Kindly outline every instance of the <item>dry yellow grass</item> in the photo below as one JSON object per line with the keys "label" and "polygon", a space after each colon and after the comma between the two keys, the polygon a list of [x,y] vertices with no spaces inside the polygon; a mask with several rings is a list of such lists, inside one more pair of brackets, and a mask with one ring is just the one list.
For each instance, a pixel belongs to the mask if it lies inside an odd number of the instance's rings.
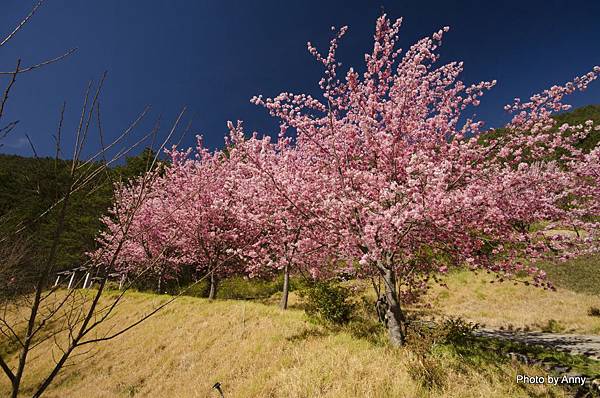
{"label": "dry yellow grass", "polygon": [[546,327],[552,319],[567,332],[590,334],[600,334],[600,318],[588,315],[589,308],[593,306],[600,309],[600,296],[575,292],[560,288],[555,291],[545,290],[521,284],[515,285],[511,282],[489,284],[493,277],[485,274],[475,275],[465,271],[450,273],[446,279],[447,287],[435,286],[424,301],[433,304],[433,313],[438,315],[459,316],[493,327],[504,327],[529,328],[534,331]]}
{"label": "dry yellow grass", "polygon": [[[281,311],[274,306],[238,301],[219,301],[210,303],[203,299],[182,298],[129,333],[96,347],[95,355],[88,359],[76,358],[74,365],[66,368],[47,392],[46,397],[219,397],[211,387],[216,381],[221,381],[226,397],[468,397],[566,396],[562,390],[546,386],[524,386],[515,384],[516,373],[541,374],[541,370],[506,364],[469,364],[450,354],[441,354],[437,359],[443,382],[441,387],[430,390],[422,386],[417,375],[420,368],[418,359],[408,350],[373,345],[344,333],[326,333],[306,321],[301,310]],[[138,316],[166,297],[133,293],[119,309],[112,322],[122,325]],[[32,392],[32,386],[52,365],[50,343],[37,347],[25,377],[24,396]],[[0,396],[7,396],[7,380],[0,381]]]}

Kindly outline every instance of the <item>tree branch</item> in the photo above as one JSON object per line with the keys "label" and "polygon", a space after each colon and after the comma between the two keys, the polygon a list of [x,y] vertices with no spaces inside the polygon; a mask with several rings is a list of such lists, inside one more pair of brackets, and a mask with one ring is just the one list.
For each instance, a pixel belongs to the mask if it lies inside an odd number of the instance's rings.
{"label": "tree branch", "polygon": [[21,21],[13,31],[0,42],[0,48],[4,45],[15,36],[18,31],[23,28],[23,27],[31,18],[42,4],[44,0],[39,0],[37,4],[33,7],[29,14],[23,19]]}

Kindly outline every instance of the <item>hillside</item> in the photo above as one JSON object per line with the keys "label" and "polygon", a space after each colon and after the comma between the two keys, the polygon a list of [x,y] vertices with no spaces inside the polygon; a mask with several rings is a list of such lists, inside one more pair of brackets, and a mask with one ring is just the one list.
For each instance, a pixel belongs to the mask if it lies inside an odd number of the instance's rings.
{"label": "hillside", "polygon": [[[243,293],[236,289],[242,281],[222,280],[216,302],[197,297],[182,297],[146,322],[118,338],[75,353],[44,395],[51,397],[166,397],[219,397],[212,384],[220,382],[227,397],[469,397],[568,396],[568,392],[556,386],[516,384],[516,374],[545,375],[548,370],[522,364],[509,354],[521,354],[518,347],[504,346],[504,341],[489,341],[459,328],[468,324],[458,321],[459,330],[443,324],[460,341],[441,338],[430,322],[414,322],[425,327],[412,334],[406,346],[397,349],[386,342],[384,327],[375,320],[373,296],[368,296],[369,283],[349,281],[354,300],[370,311],[372,319],[358,318],[343,326],[323,325],[307,318],[295,292],[289,311],[281,311],[275,306],[280,285],[278,281],[249,281]],[[599,299],[597,287],[598,256],[591,256],[571,262],[576,268],[553,264],[543,265],[559,289],[555,292],[511,283],[489,285],[492,279],[486,274],[473,275],[462,270],[453,271],[442,280],[448,285],[435,285],[421,302],[406,309],[409,315],[428,315],[437,321],[457,316],[493,328],[600,334]],[[4,217],[4,227],[14,228],[14,219],[31,220],[53,201],[65,183],[66,161],[3,156],[0,171],[0,216]],[[94,244],[94,236],[100,226],[98,218],[110,206],[111,192],[108,181],[98,181],[99,189],[92,189],[74,197],[66,232],[62,239],[59,267],[74,266]],[[107,324],[97,332],[99,338],[112,327],[118,329],[134,321],[170,297],[136,292],[130,294]],[[21,391],[22,396],[31,396],[37,382],[48,373],[59,350],[51,339],[32,349]],[[34,247],[42,254],[46,250],[55,222],[51,213],[43,222],[30,224]],[[600,375],[600,362],[561,354],[571,370],[571,358],[585,369],[586,375]],[[586,119],[600,116],[600,107],[591,106],[572,112],[573,117]],[[144,159],[110,172],[123,177],[137,174]],[[43,331],[61,342],[67,337],[57,329],[63,313]],[[13,367],[17,359],[15,349],[0,340],[0,352]],[[10,391],[5,379],[0,379],[0,397]],[[91,290],[76,290],[78,299],[92,294]],[[206,291],[198,284],[194,294],[203,295]],[[119,293],[108,290],[106,301]],[[64,292],[58,289],[55,299],[60,299]],[[229,298],[252,299],[234,301]]]}
{"label": "hillside", "polygon": [[[515,384],[515,374],[542,375],[548,371],[509,360],[506,354],[519,349],[513,346],[501,347],[484,340],[477,345],[440,345],[423,358],[414,344],[402,349],[391,349],[383,334],[365,334],[365,329],[356,327],[328,328],[310,321],[303,312],[303,303],[295,290],[290,297],[291,310],[278,310],[278,293],[273,293],[274,284],[234,278],[223,283],[218,297],[256,297],[253,301],[220,299],[212,302],[202,298],[183,296],[141,325],[114,340],[95,345],[90,353],[82,350],[59,375],[47,392],[48,397],[219,397],[212,384],[221,382],[226,397],[522,397],[533,396],[568,397],[572,392],[555,387]],[[408,310],[439,318],[458,316],[494,328],[556,331],[600,335],[600,318],[587,313],[591,307],[600,308],[600,296],[559,275],[553,280],[558,287],[557,292],[508,283],[489,285],[491,277],[485,274],[476,275],[465,271],[455,271],[443,279],[448,287],[435,285],[422,302]],[[116,325],[121,327],[135,320],[171,296],[133,292],[128,295],[104,330]],[[34,349],[21,396],[29,396],[35,382],[48,372],[58,351],[49,340]],[[599,257],[571,261],[559,266],[575,270],[580,280],[594,274]],[[600,363],[573,359],[569,364],[588,374],[600,374]],[[0,378],[0,396],[7,395],[7,378]],[[358,295],[372,295],[372,287],[356,290]],[[10,347],[3,345],[0,339],[0,352],[12,352]],[[109,300],[117,293],[109,291],[104,299]],[[200,294],[201,288],[189,294]],[[78,290],[88,296],[90,291]],[[17,360],[13,351],[11,361]]]}
{"label": "hillside", "polygon": [[[11,236],[11,232],[23,227],[29,243],[33,256],[37,253],[47,253],[55,232],[56,222],[56,212],[50,212],[47,217],[38,218],[42,214],[61,198],[68,186],[71,162],[67,160],[57,160],[50,158],[29,158],[13,155],[0,154],[0,237]],[[86,186],[71,197],[66,220],[66,227],[62,236],[57,263],[59,268],[75,267],[85,260],[84,253],[94,247],[94,239],[101,226],[99,219],[106,212],[112,201],[112,182],[107,173],[103,173],[90,181]],[[145,150],[140,155],[128,158],[124,164],[109,170],[113,180],[126,179],[139,175],[145,171],[147,158],[155,156],[151,150]],[[98,162],[90,167],[99,167]]]}
{"label": "hillside", "polygon": [[[592,307],[600,308],[600,294],[588,292],[584,286],[569,285],[570,279],[561,279],[560,275],[550,274],[549,279],[558,287],[557,291],[546,290],[507,282],[490,284],[494,277],[481,272],[478,276],[466,271],[452,272],[445,280],[447,287],[435,286],[428,294],[424,302],[433,304],[426,312],[438,316],[459,316],[489,327],[538,331],[567,332],[600,335],[600,318],[587,314]],[[576,259],[564,264],[553,264],[554,269],[560,268],[566,274],[574,274],[581,280],[596,278],[600,270],[600,256],[589,257],[588,262],[582,265],[583,259]]]}
{"label": "hillside", "polygon": [[[588,120],[593,120],[596,125],[600,125],[600,105],[590,105],[582,107],[554,116],[559,126],[565,123],[572,125],[581,124]],[[595,130],[588,135],[585,139],[581,140],[578,144],[579,148],[583,149],[584,151],[588,151],[595,147],[600,141],[600,130]]]}
{"label": "hillside", "polygon": [[[72,358],[76,366],[67,366],[47,392],[47,397],[218,397],[217,392],[211,388],[216,381],[221,383],[226,397],[446,397],[488,397],[567,396],[563,390],[550,386],[523,385],[514,383],[516,374],[541,375],[541,369],[527,367],[501,358],[477,357],[463,357],[448,349],[439,349],[432,358],[423,359],[407,349],[395,349],[357,338],[344,331],[330,331],[309,323],[300,310],[281,311],[274,306],[242,301],[223,301],[209,302],[203,299],[183,297],[130,333],[96,347],[94,351]],[[132,320],[167,297],[132,292],[110,323],[121,324]],[[23,396],[31,391],[31,383],[53,364],[49,341],[36,348],[24,385]],[[8,386],[3,378],[0,383],[0,396],[6,395]]]}

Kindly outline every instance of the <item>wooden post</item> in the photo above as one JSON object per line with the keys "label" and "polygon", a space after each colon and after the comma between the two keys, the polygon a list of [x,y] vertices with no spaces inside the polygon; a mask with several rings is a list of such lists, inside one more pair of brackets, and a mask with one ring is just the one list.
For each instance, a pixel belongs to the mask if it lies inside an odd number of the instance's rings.
{"label": "wooden post", "polygon": [[120,281],[119,286],[119,290],[123,290],[122,289],[126,276],[126,274],[123,274]]}
{"label": "wooden post", "polygon": [[68,289],[71,289],[72,283],[74,279],[76,272],[77,271],[72,271],[72,274],[68,284]]}
{"label": "wooden post", "polygon": [[57,277],[54,285],[52,286],[55,287],[58,285],[58,284],[60,280],[60,275],[57,275]]}
{"label": "wooden post", "polygon": [[90,272],[87,272],[86,275],[83,286],[84,290],[86,287],[90,276]]}

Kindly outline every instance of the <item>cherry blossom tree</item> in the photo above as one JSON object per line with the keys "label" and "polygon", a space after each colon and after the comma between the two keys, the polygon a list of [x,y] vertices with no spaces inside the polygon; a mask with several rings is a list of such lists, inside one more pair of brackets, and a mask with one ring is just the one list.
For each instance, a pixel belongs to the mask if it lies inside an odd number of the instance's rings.
{"label": "cherry blossom tree", "polygon": [[240,251],[252,244],[261,233],[253,222],[245,222],[239,215],[240,203],[236,201],[238,186],[237,180],[233,178],[236,163],[229,159],[226,152],[220,151],[211,152],[203,146],[199,137],[194,159],[185,158],[190,152],[172,152],[173,166],[174,171],[170,178],[170,183],[178,191],[170,196],[173,205],[179,207],[174,213],[179,235],[177,246],[181,255],[181,261],[195,266],[198,271],[210,273],[210,287],[209,298],[215,298],[218,280],[230,274],[242,274],[246,272],[240,257]]}
{"label": "cherry blossom tree", "polygon": [[[282,130],[296,133],[295,150],[305,189],[311,193],[310,216],[305,228],[335,244],[324,247],[331,261],[323,266],[338,264],[353,268],[356,274],[381,274],[385,283],[389,337],[394,345],[404,344],[407,323],[400,302],[426,286],[433,272],[446,272],[449,266],[466,266],[472,269],[489,269],[506,279],[528,272],[536,285],[549,286],[534,261],[550,249],[561,250],[585,243],[588,248],[597,249],[598,241],[593,236],[599,225],[583,215],[591,209],[597,218],[597,179],[590,178],[591,169],[597,170],[597,150],[586,156],[574,147],[574,142],[589,132],[592,125],[562,127],[555,133],[552,112],[568,109],[561,101],[565,95],[584,89],[600,72],[599,68],[562,86],[555,86],[523,103],[518,100],[506,109],[516,113],[505,134],[483,140],[475,139],[483,132],[483,123],[464,117],[467,109],[478,105],[483,92],[493,87],[497,82],[484,82],[468,86],[458,79],[464,65],[457,62],[436,66],[439,56],[436,52],[447,27],[421,40],[404,52],[396,48],[401,20],[391,21],[384,15],[377,20],[373,51],[365,56],[366,67],[362,75],[350,67],[343,79],[339,79],[335,53],[346,26],[337,31],[325,56],[309,43],[308,50],[326,69],[320,84],[324,101],[305,94],[283,93],[273,99],[253,98],[253,102],[263,106],[280,121]],[[586,232],[557,245],[557,237],[543,233],[558,226]],[[546,221],[548,225],[533,234],[529,226]],[[285,182],[272,180],[273,185],[281,189]],[[300,198],[289,198],[290,205],[298,205]]]}
{"label": "cherry blossom tree", "polygon": [[[259,233],[252,229],[255,225],[249,222],[243,223],[238,214],[239,207],[235,202],[235,180],[231,178],[233,164],[222,151],[211,152],[204,148],[200,136],[194,157],[190,158],[192,150],[182,151],[175,148],[167,152],[171,161],[162,174],[153,176],[153,189],[145,198],[130,224],[127,238],[121,247],[122,254],[117,265],[118,272],[133,275],[153,275],[157,277],[160,292],[162,281],[177,277],[184,267],[192,267],[197,272],[209,275],[210,285],[209,298],[214,300],[219,279],[234,273],[244,273],[239,253],[243,248],[253,243]],[[110,215],[102,219],[107,229],[99,237],[100,251],[110,257],[112,242],[118,242],[121,235],[121,214],[130,214],[126,211],[131,205],[131,198],[136,198],[139,184],[135,181],[129,184],[117,186],[115,203]]]}
{"label": "cherry blossom tree", "polygon": [[[174,236],[178,236],[178,230],[172,206],[173,200],[173,185],[169,183],[173,173],[170,169],[165,176],[161,176],[155,171],[150,171],[145,175],[132,181],[116,183],[114,203],[107,216],[101,219],[106,228],[98,235],[99,248],[92,254],[92,258],[99,257],[97,261],[107,263],[118,249],[121,254],[113,264],[116,271],[131,278],[154,277],[158,280],[157,290],[160,294],[163,289],[163,282],[176,277],[181,267],[180,257]],[[149,180],[153,186],[142,197],[141,193]],[[127,231],[122,227],[127,225]],[[136,206],[137,212],[132,211]]]}
{"label": "cherry blossom tree", "polygon": [[229,123],[230,135],[227,144],[230,161],[236,165],[228,170],[235,186],[236,202],[241,206],[238,210],[239,218],[245,223],[262,232],[260,238],[241,252],[249,275],[283,272],[283,286],[280,307],[287,310],[289,287],[289,280],[291,272],[307,272],[314,276],[324,273],[329,254],[325,249],[331,240],[316,232],[320,218],[314,195],[320,195],[320,186],[312,184],[308,175],[304,174],[299,153],[291,144],[290,138],[282,136],[273,144],[269,136],[259,139],[256,134],[248,140],[244,137],[240,121],[236,127]]}
{"label": "cherry blossom tree", "polygon": [[[341,79],[335,53],[346,27],[338,30],[325,56],[309,43],[308,50],[326,70],[319,84],[324,96],[321,100],[305,94],[283,93],[273,99],[253,98],[254,103],[263,106],[280,121],[281,132],[275,142],[269,136],[245,138],[241,123],[229,123],[225,150],[210,152],[199,142],[193,159],[190,151],[170,150],[172,165],[154,183],[155,190],[138,213],[139,238],[132,238],[125,249],[123,267],[142,266],[151,259],[164,256],[163,264],[176,274],[181,264],[191,264],[212,276],[213,294],[217,277],[237,272],[251,276],[284,272],[284,291],[281,306],[286,308],[289,273],[306,271],[316,278],[330,278],[342,273],[362,277],[380,276],[384,280],[388,330],[391,344],[404,344],[407,324],[402,304],[419,296],[436,276],[452,267],[490,270],[502,280],[507,278],[547,288],[551,286],[534,263],[547,254],[566,256],[599,250],[599,147],[585,154],[575,144],[596,128],[591,121],[579,126],[557,125],[551,114],[569,109],[563,102],[564,96],[585,88],[600,74],[600,67],[561,86],[554,86],[524,102],[517,99],[505,108],[515,116],[504,130],[484,130],[483,122],[469,118],[469,109],[478,106],[483,93],[495,86],[495,81],[467,85],[458,78],[464,68],[460,61],[438,66],[438,52],[446,27],[422,39],[405,51],[396,48],[401,20],[391,21],[384,15],[377,20],[372,53],[366,54],[363,73],[350,68]],[[134,184],[121,193],[112,216],[118,216],[118,206],[127,206],[128,189],[136,189]],[[107,236],[119,234],[107,219]],[[572,231],[557,234],[556,229]]]}

